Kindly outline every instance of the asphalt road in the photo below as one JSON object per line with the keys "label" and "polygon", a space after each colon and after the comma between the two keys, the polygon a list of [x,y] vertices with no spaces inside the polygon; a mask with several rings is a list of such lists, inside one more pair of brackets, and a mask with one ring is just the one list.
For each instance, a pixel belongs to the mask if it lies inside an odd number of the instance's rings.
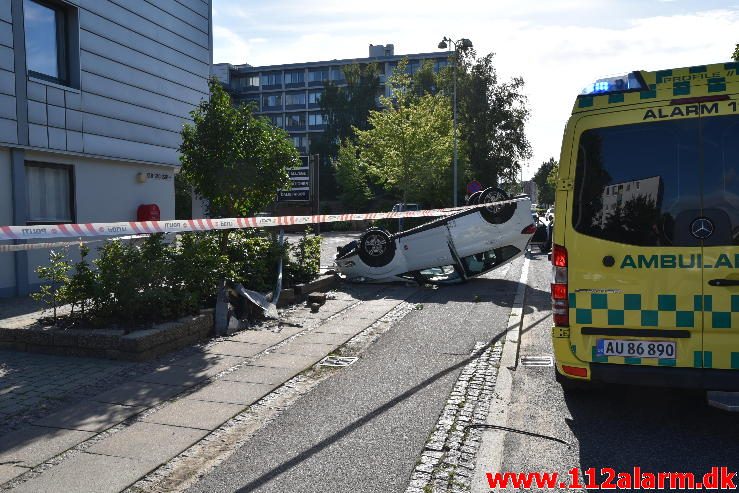
{"label": "asphalt road", "polygon": [[325,380],[253,436],[246,444],[189,490],[195,492],[248,491],[269,492],[402,492],[407,487],[412,470],[461,370],[478,341],[489,341],[505,327],[519,278],[522,258],[513,263],[467,284],[420,291],[417,308],[393,326],[362,354],[357,362]]}
{"label": "asphalt road", "polygon": [[[556,471],[562,475],[574,467],[582,469],[611,467],[618,471],[631,472],[634,466],[653,473],[665,471],[693,472],[700,477],[714,466],[727,466],[735,471],[739,470],[739,415],[726,413],[706,405],[704,392],[615,386],[593,391],[565,396],[553,377],[553,367],[523,367],[519,364],[514,376],[508,426],[518,432],[508,433],[505,441],[502,470],[511,472]],[[527,294],[528,310],[535,310],[524,320],[520,356],[552,355],[550,335],[551,322],[548,286],[551,268],[545,255],[538,255],[531,262]]]}

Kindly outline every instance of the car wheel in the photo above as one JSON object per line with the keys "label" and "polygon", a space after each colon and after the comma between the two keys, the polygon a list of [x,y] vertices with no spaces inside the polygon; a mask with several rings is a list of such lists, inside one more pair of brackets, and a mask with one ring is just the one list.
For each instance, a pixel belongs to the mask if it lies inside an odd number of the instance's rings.
{"label": "car wheel", "polygon": [[482,191],[477,191],[479,192],[475,192],[469,196],[466,202],[466,205],[477,205],[481,194],[482,194]]}
{"label": "car wheel", "polygon": [[388,233],[382,230],[373,228],[365,232],[360,239],[359,250],[360,259],[367,265],[371,267],[381,267],[387,265],[393,259],[395,251],[395,244]]}
{"label": "car wheel", "polygon": [[480,209],[481,216],[487,221],[492,224],[501,224],[510,220],[514,213],[516,208],[516,204],[506,204],[500,205],[495,202],[508,200],[509,196],[504,190],[494,187],[490,187],[481,192],[479,199],[479,204],[483,204],[486,206]]}

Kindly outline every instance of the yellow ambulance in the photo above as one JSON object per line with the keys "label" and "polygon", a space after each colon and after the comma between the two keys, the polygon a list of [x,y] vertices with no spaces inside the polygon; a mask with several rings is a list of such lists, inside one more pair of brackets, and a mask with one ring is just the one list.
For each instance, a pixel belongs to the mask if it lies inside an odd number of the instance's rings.
{"label": "yellow ambulance", "polygon": [[739,392],[739,76],[739,63],[731,62],[650,72],[637,71],[627,75],[598,80],[578,96],[564,134],[557,182],[552,257],[553,341],[557,378],[566,390],[591,382],[636,384]]}

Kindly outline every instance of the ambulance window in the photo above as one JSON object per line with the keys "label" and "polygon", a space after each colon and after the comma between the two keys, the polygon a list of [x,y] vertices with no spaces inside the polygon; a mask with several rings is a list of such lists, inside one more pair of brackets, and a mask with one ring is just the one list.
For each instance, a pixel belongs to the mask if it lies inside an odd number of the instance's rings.
{"label": "ambulance window", "polygon": [[695,245],[698,241],[688,234],[688,224],[701,212],[699,134],[698,119],[690,119],[625,125],[587,130],[580,137],[576,170],[572,221],[575,230],[586,235],[616,242],[642,246]]}
{"label": "ambulance window", "polygon": [[704,242],[708,246],[739,245],[739,115],[730,115],[701,118],[701,137],[703,145],[704,172],[703,177],[703,215],[714,222],[714,234]]}

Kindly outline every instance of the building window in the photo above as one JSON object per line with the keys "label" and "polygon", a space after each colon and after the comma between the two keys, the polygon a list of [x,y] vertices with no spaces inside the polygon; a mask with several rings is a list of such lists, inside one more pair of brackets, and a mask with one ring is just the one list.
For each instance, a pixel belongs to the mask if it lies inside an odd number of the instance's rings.
{"label": "building window", "polygon": [[288,106],[296,106],[294,105],[305,106],[306,96],[304,92],[299,93],[293,93],[285,94],[285,105]]}
{"label": "building window", "polygon": [[43,163],[27,162],[25,167],[27,186],[27,223],[74,223],[74,200],[73,175],[71,166]]}
{"label": "building window", "polygon": [[336,82],[341,82],[345,81],[345,78],[344,73],[342,68],[338,67],[332,67],[330,70],[330,80]]}
{"label": "building window", "polygon": [[282,77],[281,73],[277,72],[262,74],[261,78],[261,82],[262,86],[281,86],[282,82]]}
{"label": "building window", "polygon": [[322,91],[313,91],[308,93],[308,104],[315,105],[319,105],[321,101],[322,93]]}
{"label": "building window", "polygon": [[285,72],[285,84],[304,84],[304,71],[299,71]]}
{"label": "building window", "polygon": [[273,126],[280,128],[283,128],[284,120],[283,116],[281,115],[269,115],[268,117]]}
{"label": "building window", "polygon": [[308,78],[308,82],[321,82],[329,80],[329,73],[328,69],[319,69],[317,70],[313,70],[309,71]]}
{"label": "building window", "polygon": [[323,115],[319,113],[310,113],[308,119],[309,117],[308,124],[311,126],[317,126],[325,124],[325,119]]}
{"label": "building window", "polygon": [[303,113],[297,113],[295,114],[291,114],[286,116],[286,126],[290,128],[305,128],[305,117]]}
{"label": "building window", "polygon": [[307,140],[304,136],[292,136],[291,139],[295,147],[302,150],[306,148]]}
{"label": "building window", "polygon": [[258,88],[259,86],[259,82],[260,80],[259,75],[251,75],[246,78],[246,83],[247,87],[251,87]]}
{"label": "building window", "polygon": [[263,95],[263,110],[266,110],[268,108],[282,108],[282,99],[281,95],[278,94],[274,95]]}
{"label": "building window", "polygon": [[70,69],[67,37],[68,25],[66,11],[60,4],[41,0],[23,0],[26,56],[27,69],[30,75],[46,80],[66,84],[70,83],[69,76]]}

